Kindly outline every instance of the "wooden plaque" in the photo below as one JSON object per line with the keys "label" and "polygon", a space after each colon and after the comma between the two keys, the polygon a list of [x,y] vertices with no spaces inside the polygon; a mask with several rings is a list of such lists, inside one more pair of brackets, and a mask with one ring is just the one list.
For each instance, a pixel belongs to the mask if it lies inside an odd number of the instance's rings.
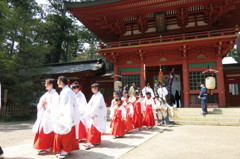
{"label": "wooden plaque", "polygon": [[157,33],[166,32],[167,28],[166,30],[166,13],[164,12],[160,12],[162,13],[156,13],[155,16],[156,30]]}

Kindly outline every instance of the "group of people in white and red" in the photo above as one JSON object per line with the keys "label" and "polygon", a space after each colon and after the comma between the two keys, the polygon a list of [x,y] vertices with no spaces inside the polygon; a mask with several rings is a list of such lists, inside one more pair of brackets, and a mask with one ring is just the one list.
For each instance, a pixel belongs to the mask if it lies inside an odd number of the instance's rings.
{"label": "group of people in white and red", "polygon": [[[51,152],[56,153],[56,157],[61,158],[65,158],[69,156],[71,151],[78,150],[80,149],[79,142],[86,139],[85,148],[89,149],[101,143],[101,135],[106,132],[107,110],[103,96],[99,90],[99,84],[95,83],[90,86],[93,94],[88,103],[86,100],[85,95],[81,92],[79,82],[73,82],[69,88],[68,83],[68,79],[64,76],[60,76],[57,81],[58,87],[62,89],[59,95],[55,89],[55,83],[54,79],[49,79],[45,80],[45,87],[47,91],[40,99],[37,107],[38,111],[37,115],[37,119],[33,127],[33,132],[36,133],[34,141],[34,148],[38,150],[39,155],[45,154]],[[140,130],[145,125],[147,129],[151,129],[157,122],[166,120],[166,112],[167,104],[156,95],[154,99],[153,99],[151,91],[145,92],[151,88],[149,86],[144,89],[145,93],[143,97],[142,91],[134,91],[134,93],[130,95],[126,90],[120,99],[118,92],[114,92],[114,98],[111,103],[110,112],[110,117],[112,120],[110,125],[111,129],[111,133],[115,138],[122,137],[127,133],[135,129]],[[163,91],[157,93],[162,95]]]}
{"label": "group of people in white and red", "polygon": [[98,83],[91,84],[91,89],[93,94],[88,104],[84,95],[81,91],[79,87],[79,82],[74,82],[69,88],[68,83],[68,79],[64,76],[60,76],[57,81],[58,87],[63,88],[59,95],[54,88],[55,83],[53,79],[49,79],[45,80],[45,85],[47,92],[41,97],[37,106],[38,111],[37,115],[37,119],[33,127],[33,132],[36,133],[34,141],[34,148],[38,150],[38,155],[45,154],[51,152],[56,153],[56,157],[61,158],[65,158],[69,156],[71,151],[79,150],[79,141],[85,139],[87,140],[84,146],[88,149],[92,148],[95,144],[100,144],[101,140],[101,136],[104,131],[106,131],[106,117],[107,111],[105,102],[103,96],[99,91],[99,87]]}
{"label": "group of people in white and red", "polygon": [[[167,111],[170,106],[168,105],[162,97],[166,97],[167,92],[166,88],[161,86],[160,87],[157,94],[155,95],[149,85],[148,85],[141,91],[138,90],[134,91],[132,95],[125,89],[121,98],[121,93],[117,92],[113,94],[114,99],[112,100],[110,110],[111,110],[110,117],[112,119],[110,127],[112,128],[112,135],[116,138],[121,138],[127,133],[134,129],[141,130],[143,126],[147,129],[151,129],[156,125],[168,124],[168,113]],[[157,95],[160,94],[161,98]]]}

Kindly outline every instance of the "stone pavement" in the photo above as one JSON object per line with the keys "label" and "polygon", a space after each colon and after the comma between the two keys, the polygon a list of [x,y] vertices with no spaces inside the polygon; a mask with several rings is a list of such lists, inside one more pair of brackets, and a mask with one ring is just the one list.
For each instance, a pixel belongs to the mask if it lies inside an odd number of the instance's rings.
{"label": "stone pavement", "polygon": [[[195,159],[240,159],[240,126],[210,126],[188,125],[172,125],[164,127],[156,127],[152,130],[135,131],[130,134],[128,134],[123,138],[117,139],[113,139],[111,135],[107,134],[102,136],[102,144],[90,150],[85,150],[81,142],[80,146],[81,150],[77,151],[74,151],[69,159],[112,159],[116,158],[121,159]],[[2,146],[5,152],[5,159],[56,159],[55,155],[51,154],[43,156],[36,155],[36,151],[32,148],[32,144],[34,135],[31,131],[31,129],[33,122],[23,123],[24,122],[13,123],[0,123],[0,146]]]}
{"label": "stone pavement", "polygon": [[207,126],[185,125],[173,125],[161,133],[157,135],[138,147],[120,157],[119,159],[240,159],[240,126]]}
{"label": "stone pavement", "polygon": [[[154,127],[153,130],[133,131],[132,133],[128,134],[123,138],[114,139],[109,133],[102,136],[102,143],[94,148],[90,150],[86,150],[82,145],[84,143],[80,143],[80,150],[72,152],[69,159],[85,159],[89,158],[94,159],[112,159],[117,158],[135,148],[141,144],[145,142],[154,136],[167,129],[167,127]],[[27,137],[26,132],[22,136],[20,131],[16,130],[17,132],[14,137],[11,138],[9,135],[14,135],[13,132],[8,132],[14,130],[14,126],[9,125],[9,127],[5,125],[5,129],[3,124],[0,123],[0,127],[3,129],[0,129],[0,144],[2,144],[2,141],[10,137],[10,141],[8,142],[5,141],[5,145],[1,145],[4,149],[5,155],[5,159],[56,159],[55,154],[50,154],[42,156],[36,155],[36,151],[32,148],[33,136],[34,136],[31,130],[31,125],[34,123],[22,124],[23,128],[26,128],[29,135],[31,136]],[[21,140],[25,140],[28,142],[22,141],[18,141],[18,143],[10,144],[15,136]],[[18,124],[12,124],[19,127],[22,127]],[[26,131],[25,129],[21,131]]]}

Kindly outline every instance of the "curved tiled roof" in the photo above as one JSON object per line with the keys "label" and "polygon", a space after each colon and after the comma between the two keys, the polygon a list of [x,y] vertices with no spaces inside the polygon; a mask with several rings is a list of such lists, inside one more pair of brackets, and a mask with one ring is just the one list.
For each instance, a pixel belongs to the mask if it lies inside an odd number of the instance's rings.
{"label": "curved tiled roof", "polygon": [[48,65],[49,71],[48,70],[45,74],[49,75],[66,74],[82,73],[96,71],[100,70],[103,66],[103,63],[100,63],[96,60],[90,60],[90,61],[72,62],[68,63],[52,64]]}
{"label": "curved tiled roof", "polygon": [[94,1],[78,2],[64,1],[64,3],[67,9],[68,8],[80,8],[89,7],[101,5],[113,3],[122,1],[124,0],[94,0]]}

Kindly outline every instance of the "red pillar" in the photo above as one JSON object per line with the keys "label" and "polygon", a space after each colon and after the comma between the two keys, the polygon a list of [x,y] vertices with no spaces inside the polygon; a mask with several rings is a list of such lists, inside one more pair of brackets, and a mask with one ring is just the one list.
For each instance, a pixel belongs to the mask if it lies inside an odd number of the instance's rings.
{"label": "red pillar", "polygon": [[185,59],[183,59],[182,71],[183,73],[183,99],[184,97],[183,102],[183,106],[185,107],[189,107],[190,105],[189,101],[190,103],[189,96],[190,98],[189,91],[189,80],[188,71],[188,67],[187,60]]}
{"label": "red pillar", "polygon": [[217,58],[217,69],[219,72],[217,75],[218,88],[219,92],[219,107],[226,107],[227,104],[226,103],[225,88],[224,78],[224,74],[222,62],[222,58],[223,57],[219,56]]}
{"label": "red pillar", "polygon": [[[114,75],[120,74],[119,73],[119,65],[116,63],[114,63]],[[116,76],[114,76],[114,82],[118,80],[118,77]]]}
{"label": "red pillar", "polygon": [[144,64],[142,61],[140,64],[140,87],[143,88],[145,87],[144,72]]}

